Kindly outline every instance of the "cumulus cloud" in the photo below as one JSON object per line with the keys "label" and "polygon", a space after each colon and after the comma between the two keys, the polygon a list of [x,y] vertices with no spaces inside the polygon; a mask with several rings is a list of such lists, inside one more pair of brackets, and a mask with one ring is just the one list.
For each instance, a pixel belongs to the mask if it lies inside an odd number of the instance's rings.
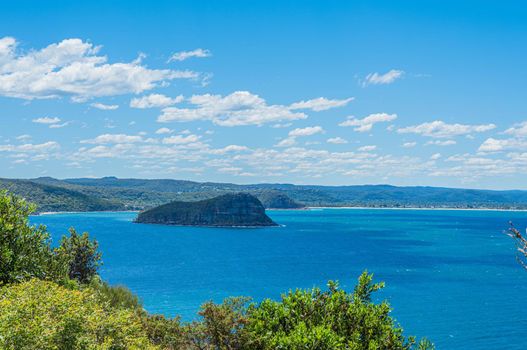
{"label": "cumulus cloud", "polygon": [[133,98],[130,102],[130,107],[135,108],[141,109],[152,108],[160,108],[174,105],[183,101],[184,97],[180,95],[174,98],[168,97],[162,94],[150,94],[150,95],[139,97],[141,98]]}
{"label": "cumulus cloud", "polygon": [[333,138],[329,138],[325,141],[328,143],[333,144],[347,144],[348,142],[348,141],[340,137],[335,137]]}
{"label": "cumulus cloud", "polygon": [[212,56],[211,52],[208,50],[199,48],[191,51],[183,51],[175,53],[169,58],[168,62],[177,61],[182,61],[186,60],[190,58],[203,58]]}
{"label": "cumulus cloud", "polygon": [[17,49],[18,42],[12,37],[5,37],[0,40],[0,95],[5,96],[30,100],[37,99],[56,98],[62,96],[69,96],[76,101],[83,101],[97,97],[120,95],[130,93],[138,94],[174,79],[182,78],[187,79],[195,79],[199,76],[196,72],[164,69],[150,69],[141,63],[141,57],[131,62],[109,63],[107,57],[99,54],[101,47],[75,38],[51,44],[39,50],[22,51]]}
{"label": "cumulus cloud", "polygon": [[154,133],[159,134],[168,134],[173,132],[174,131],[168,128],[164,127],[162,128],[160,128]]}
{"label": "cumulus cloud", "polygon": [[248,125],[262,125],[268,123],[275,123],[283,121],[289,121],[308,118],[306,114],[299,112],[292,112],[287,106],[279,105],[268,105],[264,99],[247,91],[238,91],[226,96],[206,94],[202,95],[194,95],[187,101],[196,107],[193,108],[187,108],[167,107],[162,110],[162,114],[157,118],[158,122],[169,122],[173,121],[182,122],[187,122],[201,120],[209,120],[217,125],[230,127]]}
{"label": "cumulus cloud", "polygon": [[144,140],[142,136],[135,135],[117,134],[103,134],[93,138],[95,139],[82,140],[81,143],[88,144],[113,144],[111,143],[119,144],[134,143],[143,142]]}
{"label": "cumulus cloud", "polygon": [[421,124],[398,129],[397,132],[402,134],[409,133],[419,134],[419,135],[436,138],[450,138],[462,135],[467,135],[473,133],[480,133],[495,129],[497,127],[493,124],[470,125],[462,124],[448,124],[439,120],[434,121]]}
{"label": "cumulus cloud", "polygon": [[119,105],[111,105],[100,103],[93,103],[90,105],[94,108],[102,110],[115,110],[119,108]]}
{"label": "cumulus cloud", "polygon": [[60,144],[55,141],[49,141],[42,143],[38,144],[26,143],[18,145],[7,144],[5,145],[0,145],[0,152],[7,152],[12,154],[11,157],[25,160],[23,162],[19,162],[15,161],[15,163],[28,163],[28,161],[37,161],[46,160],[52,157],[58,157],[58,152],[57,152],[60,148]]}
{"label": "cumulus cloud", "polygon": [[60,118],[54,117],[42,117],[31,120],[33,123],[46,124],[55,124],[60,122],[61,120]]}
{"label": "cumulus cloud", "polygon": [[440,153],[436,153],[434,154],[429,158],[432,160],[437,160],[441,158],[441,154]]}
{"label": "cumulus cloud", "polygon": [[378,72],[368,74],[362,84],[363,86],[374,85],[381,85],[390,84],[401,78],[404,74],[405,71],[392,69],[388,72],[383,74],[377,73]]}
{"label": "cumulus cloud", "polygon": [[290,131],[288,135],[292,137],[306,136],[310,136],[318,133],[322,133],[324,131],[322,127],[320,126],[312,126],[314,127],[297,128],[291,131]]}
{"label": "cumulus cloud", "polygon": [[482,143],[478,149],[478,151],[483,152],[497,152],[509,150],[527,150],[527,140],[513,139],[502,139],[488,138]]}
{"label": "cumulus cloud", "polygon": [[424,145],[431,145],[442,146],[446,146],[455,145],[457,142],[454,140],[432,140],[434,141],[429,141]]}
{"label": "cumulus cloud", "polygon": [[507,134],[512,135],[516,137],[527,137],[527,121],[523,121],[523,122],[515,124],[514,126],[508,129],[503,133]]}
{"label": "cumulus cloud", "polygon": [[397,118],[397,114],[377,113],[375,114],[371,114],[366,117],[362,119],[358,119],[353,117],[350,117],[345,121],[339,124],[339,126],[346,127],[352,126],[354,131],[361,132],[366,132],[372,129],[374,124],[384,122],[389,122],[394,120]]}
{"label": "cumulus cloud", "polygon": [[340,100],[336,99],[328,99],[324,97],[320,97],[310,100],[297,102],[290,105],[289,108],[290,110],[305,109],[309,109],[315,111],[320,111],[327,110],[332,108],[341,107],[346,105],[355,99],[353,97]]}
{"label": "cumulus cloud", "polygon": [[220,154],[233,153],[247,151],[250,149],[246,146],[236,145],[229,145],[225,147],[224,148],[212,150],[211,153],[216,154]]}
{"label": "cumulus cloud", "polygon": [[403,143],[402,147],[407,148],[412,148],[416,146],[418,144],[415,142],[407,142]]}
{"label": "cumulus cloud", "polygon": [[276,144],[275,147],[288,147],[292,146],[296,144],[296,138],[294,137],[287,137]]}
{"label": "cumulus cloud", "polygon": [[377,149],[377,146],[375,145],[368,145],[364,146],[360,147],[359,146],[358,151],[365,152],[369,152],[373,151]]}
{"label": "cumulus cloud", "polygon": [[196,142],[200,139],[200,136],[194,135],[195,134],[191,134],[186,136],[180,135],[176,135],[168,137],[163,139],[163,144],[184,144]]}

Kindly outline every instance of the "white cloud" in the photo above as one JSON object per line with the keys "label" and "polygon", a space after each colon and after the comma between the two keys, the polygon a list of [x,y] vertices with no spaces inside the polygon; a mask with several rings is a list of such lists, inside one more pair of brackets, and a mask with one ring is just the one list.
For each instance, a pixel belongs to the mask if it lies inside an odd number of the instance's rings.
{"label": "white cloud", "polygon": [[362,84],[363,86],[372,85],[378,85],[391,84],[404,75],[404,71],[392,69],[388,72],[384,74],[380,74],[376,72],[368,74]]}
{"label": "white cloud", "polygon": [[82,140],[81,143],[90,144],[113,144],[111,143],[119,144],[136,143],[144,141],[142,137],[137,135],[115,134],[102,134],[93,139],[86,140]]}
{"label": "white cloud", "polygon": [[159,134],[168,134],[173,132],[174,131],[168,128],[164,127],[162,128],[160,128],[154,133]]}
{"label": "white cloud", "polygon": [[429,158],[432,160],[437,160],[441,158],[441,154],[440,153],[436,153],[434,154]]}
{"label": "white cloud", "polygon": [[22,134],[24,135],[20,135],[16,137],[17,140],[22,141],[26,141],[31,139],[32,138],[31,136],[27,134]]}
{"label": "white cloud", "polygon": [[237,145],[229,145],[225,147],[220,149],[212,150],[211,153],[216,154],[220,154],[233,153],[247,151],[249,150],[249,148],[245,146]]}
{"label": "white cloud", "polygon": [[133,98],[130,102],[130,107],[135,108],[141,109],[152,108],[158,108],[170,106],[182,102],[185,98],[181,95],[174,98],[169,97],[161,94],[150,94],[150,95],[139,97],[141,98]]}
{"label": "white cloud", "polygon": [[332,108],[341,107],[346,105],[350,102],[354,100],[354,98],[348,98],[340,100],[334,99],[328,99],[324,97],[320,97],[310,100],[297,102],[290,105],[289,108],[290,110],[303,109],[309,109],[315,111],[320,111],[327,110]]}
{"label": "white cloud", "polygon": [[328,143],[335,144],[347,144],[348,142],[348,141],[340,137],[335,137],[333,138],[329,138],[325,141]]}
{"label": "white cloud", "polygon": [[115,110],[119,108],[119,105],[109,105],[101,103],[92,103],[91,106],[98,109],[103,110]]}
{"label": "white cloud", "polygon": [[359,148],[358,147],[358,151],[365,152],[370,152],[376,150],[377,146],[373,145],[365,145],[367,146],[363,146]]}
{"label": "white cloud", "polygon": [[171,136],[163,139],[163,144],[186,144],[196,142],[200,139],[200,136],[194,135],[195,134],[191,134],[186,136],[178,135]]}
{"label": "white cloud", "polygon": [[306,136],[310,136],[318,133],[322,133],[324,131],[322,127],[320,126],[315,126],[313,127],[297,128],[289,132],[288,136],[293,137]]}
{"label": "white cloud", "polygon": [[199,76],[196,72],[186,71],[149,69],[141,63],[141,57],[131,62],[109,63],[107,57],[99,54],[101,47],[78,39],[67,39],[38,50],[23,51],[17,50],[17,41],[13,38],[5,37],[0,40],[0,95],[5,96],[30,100],[35,99],[56,98],[62,96],[71,96],[74,101],[83,101],[96,97],[120,95],[130,93],[138,94],[174,79],[182,78],[187,79],[195,79]]}
{"label": "white cloud", "polygon": [[345,121],[339,124],[339,126],[346,127],[351,126],[355,127],[353,131],[362,132],[366,132],[371,130],[374,124],[382,122],[387,122],[395,120],[398,116],[396,114],[378,113],[374,113],[376,114],[371,114],[366,117],[362,119],[358,119],[353,117],[350,117]]}
{"label": "white cloud", "polygon": [[407,148],[412,148],[416,146],[418,144],[415,142],[407,142],[403,143],[402,147]]}
{"label": "white cloud", "polygon": [[527,140],[511,139],[502,139],[488,138],[482,143],[478,149],[478,151],[483,152],[497,152],[509,150],[527,150]]}
{"label": "white cloud", "polygon": [[57,124],[53,124],[49,125],[49,128],[55,129],[57,128],[61,128],[65,127],[71,123],[69,122],[63,122],[65,123]]}
{"label": "white cloud", "polygon": [[184,51],[178,52],[173,54],[168,61],[168,62],[177,61],[183,61],[187,59],[195,57],[198,58],[202,58],[209,57],[212,55],[210,51],[205,49],[204,49],[199,48],[191,51]]}
{"label": "white cloud", "polygon": [[162,110],[162,114],[157,118],[158,122],[168,122],[172,121],[183,122],[202,120],[209,120],[218,125],[225,126],[262,125],[266,123],[272,123],[302,119],[308,118],[306,114],[299,112],[291,112],[286,106],[278,105],[267,105],[264,99],[247,91],[238,91],[226,96],[205,94],[206,95],[193,95],[188,102],[197,108],[187,108],[167,107]]}
{"label": "white cloud", "polygon": [[49,141],[44,143],[38,144],[33,144],[29,143],[18,145],[9,145],[11,144],[4,145],[0,145],[0,152],[12,152],[21,153],[20,157],[21,156],[26,153],[33,154],[41,155],[44,157],[36,159],[34,157],[33,160],[40,160],[45,159],[49,156],[50,152],[57,151],[60,147],[59,143],[53,141]]}
{"label": "white cloud", "polygon": [[432,140],[434,141],[429,141],[424,145],[429,145],[444,146],[448,146],[457,144],[458,143],[454,140]]}
{"label": "white cloud", "polygon": [[479,133],[488,131],[497,127],[493,124],[470,125],[460,124],[448,124],[439,120],[434,121],[421,124],[398,129],[397,132],[402,134],[407,133],[412,133],[435,138],[450,138],[461,135],[465,135],[473,133]]}
{"label": "white cloud", "polygon": [[508,129],[503,133],[507,134],[512,135],[516,137],[527,137],[527,120],[523,122],[519,123]]}
{"label": "white cloud", "polygon": [[62,120],[60,118],[54,117],[40,117],[42,118],[37,118],[32,120],[33,123],[46,124],[53,124],[58,123]]}
{"label": "white cloud", "polygon": [[277,147],[288,147],[292,146],[296,144],[296,138],[294,137],[289,137],[282,140],[274,146]]}

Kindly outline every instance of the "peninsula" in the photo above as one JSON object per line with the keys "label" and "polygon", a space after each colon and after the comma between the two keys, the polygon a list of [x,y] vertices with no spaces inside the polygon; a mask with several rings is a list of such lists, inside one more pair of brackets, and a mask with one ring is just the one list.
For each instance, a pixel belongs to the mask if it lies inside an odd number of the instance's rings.
{"label": "peninsula", "polygon": [[142,223],[172,225],[205,226],[230,227],[247,227],[278,226],[265,214],[265,209],[261,202],[253,195],[246,193],[237,193],[233,194],[227,194],[205,200],[190,202],[175,201],[139,213],[135,223]]}

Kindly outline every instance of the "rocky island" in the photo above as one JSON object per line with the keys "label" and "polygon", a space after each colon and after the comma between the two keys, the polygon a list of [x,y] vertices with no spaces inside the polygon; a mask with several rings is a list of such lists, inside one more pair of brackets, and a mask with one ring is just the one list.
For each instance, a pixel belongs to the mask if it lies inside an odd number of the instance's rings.
{"label": "rocky island", "polygon": [[176,201],[153,208],[139,213],[135,221],[137,223],[142,223],[172,225],[205,226],[230,227],[247,227],[278,226],[265,214],[265,209],[261,202],[253,195],[246,193],[236,193],[234,194],[227,194],[204,200],[192,202],[188,202]]}

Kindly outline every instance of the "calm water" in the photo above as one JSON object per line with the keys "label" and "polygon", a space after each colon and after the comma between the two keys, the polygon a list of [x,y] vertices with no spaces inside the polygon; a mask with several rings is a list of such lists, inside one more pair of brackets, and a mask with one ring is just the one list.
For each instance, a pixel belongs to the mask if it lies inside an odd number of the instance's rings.
{"label": "calm water", "polygon": [[376,279],[386,281],[387,287],[377,297],[389,299],[394,309],[393,316],[404,326],[406,334],[430,337],[440,349],[527,349],[527,271],[522,270],[516,262],[513,241],[502,233],[510,219],[522,227],[527,226],[527,213],[515,212],[474,211],[375,210],[326,209],[306,211],[271,211],[270,216],[285,227],[256,229],[195,228],[132,224],[135,213],[106,213],[62,214],[33,217],[32,222],[46,224],[55,241],[72,225],[79,231],[88,231],[99,241],[104,260],[101,276],[112,284],[124,284],[139,295],[150,312],[161,313],[171,316],[178,314],[191,321],[202,302],[212,299],[218,302],[229,295],[249,295],[259,300],[265,297],[277,298],[283,292],[296,287],[324,286],[328,279],[339,279],[343,287],[350,291],[363,268],[375,273]]}

